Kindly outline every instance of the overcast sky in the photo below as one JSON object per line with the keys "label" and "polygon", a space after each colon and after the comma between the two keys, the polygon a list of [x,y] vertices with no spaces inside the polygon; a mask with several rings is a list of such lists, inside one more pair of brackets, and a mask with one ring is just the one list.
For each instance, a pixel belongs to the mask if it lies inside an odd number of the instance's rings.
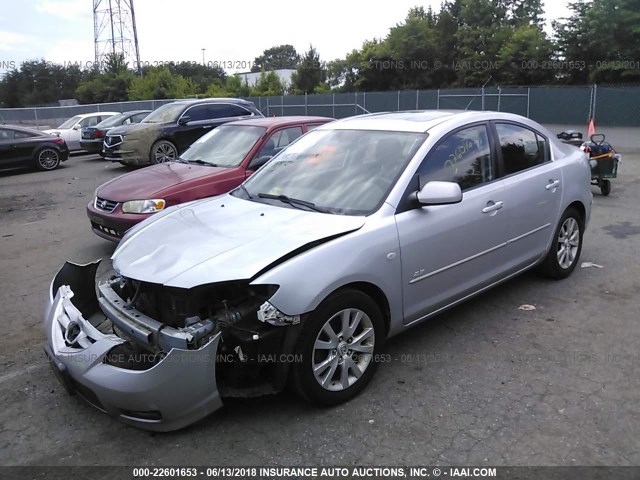
{"label": "overcast sky", "polygon": [[[190,0],[134,0],[136,13],[141,59],[148,62],[175,61],[202,61],[203,47],[206,62],[218,61],[233,62],[251,61],[269,47],[286,43],[292,44],[300,52],[304,52],[312,43],[317,49],[323,61],[343,57],[354,48],[360,48],[364,40],[385,37],[390,27],[404,20],[409,8],[418,5],[431,6],[438,11],[442,0],[394,0],[387,2],[376,2],[357,0],[294,1],[290,0],[261,1],[255,0],[232,1]],[[4,71],[8,62],[14,62],[18,66],[22,61],[41,58],[54,62],[92,62],[94,57],[92,0],[23,0],[17,3],[3,0],[0,21],[0,72]],[[557,1],[547,0],[545,8],[547,21],[568,16],[566,0]]]}

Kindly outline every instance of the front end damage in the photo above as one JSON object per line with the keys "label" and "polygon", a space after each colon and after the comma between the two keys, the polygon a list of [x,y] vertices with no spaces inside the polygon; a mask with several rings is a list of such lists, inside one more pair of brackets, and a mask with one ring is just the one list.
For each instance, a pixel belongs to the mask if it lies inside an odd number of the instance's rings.
{"label": "front end damage", "polygon": [[161,431],[175,430],[191,424],[221,407],[223,397],[252,396],[278,392],[285,385],[301,317],[283,315],[267,301],[278,288],[272,285],[250,285],[249,280],[225,282],[188,289],[173,288],[116,276],[96,284],[95,277],[99,262],[84,265],[66,263],[52,282],[45,317],[47,340],[45,349],[53,370],[68,391],[81,397],[95,407],[131,425],[148,430]]}

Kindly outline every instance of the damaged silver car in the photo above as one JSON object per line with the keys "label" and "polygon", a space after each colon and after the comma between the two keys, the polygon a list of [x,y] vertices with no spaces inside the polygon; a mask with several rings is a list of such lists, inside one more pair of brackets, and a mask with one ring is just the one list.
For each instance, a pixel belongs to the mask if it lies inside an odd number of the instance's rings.
{"label": "damaged silver car", "polygon": [[547,130],[529,119],[505,113],[428,111],[354,117],[322,126],[297,140],[231,193],[168,208],[129,230],[112,256],[113,276],[103,281],[94,281],[98,264],[65,264],[51,284],[45,319],[47,342],[45,349],[54,371],[67,388],[101,410],[129,424],[150,430],[167,431],[184,427],[221,407],[223,398],[254,396],[277,392],[289,385],[311,402],[330,405],[349,400],[362,391],[374,374],[385,339],[534,266],[554,279],[568,277],[577,264],[591,207],[590,168],[583,152],[558,142]]}

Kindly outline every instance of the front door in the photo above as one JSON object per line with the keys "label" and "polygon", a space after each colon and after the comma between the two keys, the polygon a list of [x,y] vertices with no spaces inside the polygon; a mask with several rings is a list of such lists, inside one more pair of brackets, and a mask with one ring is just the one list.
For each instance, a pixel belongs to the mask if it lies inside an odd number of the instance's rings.
{"label": "front door", "polygon": [[429,153],[417,171],[421,186],[432,180],[458,182],[463,192],[463,201],[457,204],[414,208],[396,215],[396,221],[399,237],[402,269],[403,300],[405,324],[412,323],[493,282],[503,274],[507,231],[507,222],[504,208],[504,183],[497,178],[495,156],[489,140],[488,124],[483,123],[465,127],[447,135]]}

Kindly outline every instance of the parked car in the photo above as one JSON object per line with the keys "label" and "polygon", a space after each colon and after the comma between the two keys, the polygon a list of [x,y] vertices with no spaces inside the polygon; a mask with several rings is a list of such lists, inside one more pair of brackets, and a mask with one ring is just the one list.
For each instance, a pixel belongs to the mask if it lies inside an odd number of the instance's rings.
{"label": "parked car", "polygon": [[94,126],[106,119],[119,114],[118,112],[93,112],[95,113],[81,114],[77,115],[69,119],[56,128],[43,131],[46,133],[57,135],[64,139],[71,151],[77,151],[81,150],[80,144],[81,136],[81,129],[87,127]]}
{"label": "parked car", "polygon": [[230,121],[263,116],[252,102],[239,99],[225,98],[221,99],[211,98],[196,100],[182,100],[163,105],[154,111],[137,125],[127,125],[113,129],[107,135],[104,142],[105,159],[132,165],[158,164],[174,160],[195,141],[213,128]]}
{"label": "parked car", "polygon": [[127,112],[110,117],[94,126],[82,128],[81,135],[80,148],[90,153],[103,155],[103,149],[104,139],[109,130],[115,127],[138,123],[151,113],[151,110],[136,110]]}
{"label": "parked car", "polygon": [[183,427],[221,407],[223,397],[272,393],[290,384],[306,399],[329,406],[349,400],[364,389],[379,364],[385,339],[408,329],[455,305],[535,266],[552,278],[567,278],[577,266],[591,209],[590,169],[583,151],[562,143],[536,122],[508,113],[427,111],[353,117],[316,128],[276,156],[238,188],[221,196],[169,207],[128,231],[111,258],[115,276],[92,285],[97,263],[83,266],[67,263],[52,282],[46,316],[47,351],[59,376],[93,405],[127,423],[149,430],[171,430]]}
{"label": "parked car", "polygon": [[15,126],[0,125],[0,168],[9,168],[29,166],[44,170],[53,170],[69,158],[69,150],[64,139],[33,129]]}
{"label": "parked car", "polygon": [[94,200],[87,205],[87,213],[94,233],[106,239],[118,242],[127,230],[144,219],[170,206],[201,198],[222,194],[236,187],[273,156],[308,130],[333,120],[325,117],[268,117],[230,122],[211,131],[199,139],[174,162],[155,165],[119,176],[98,187]]}

